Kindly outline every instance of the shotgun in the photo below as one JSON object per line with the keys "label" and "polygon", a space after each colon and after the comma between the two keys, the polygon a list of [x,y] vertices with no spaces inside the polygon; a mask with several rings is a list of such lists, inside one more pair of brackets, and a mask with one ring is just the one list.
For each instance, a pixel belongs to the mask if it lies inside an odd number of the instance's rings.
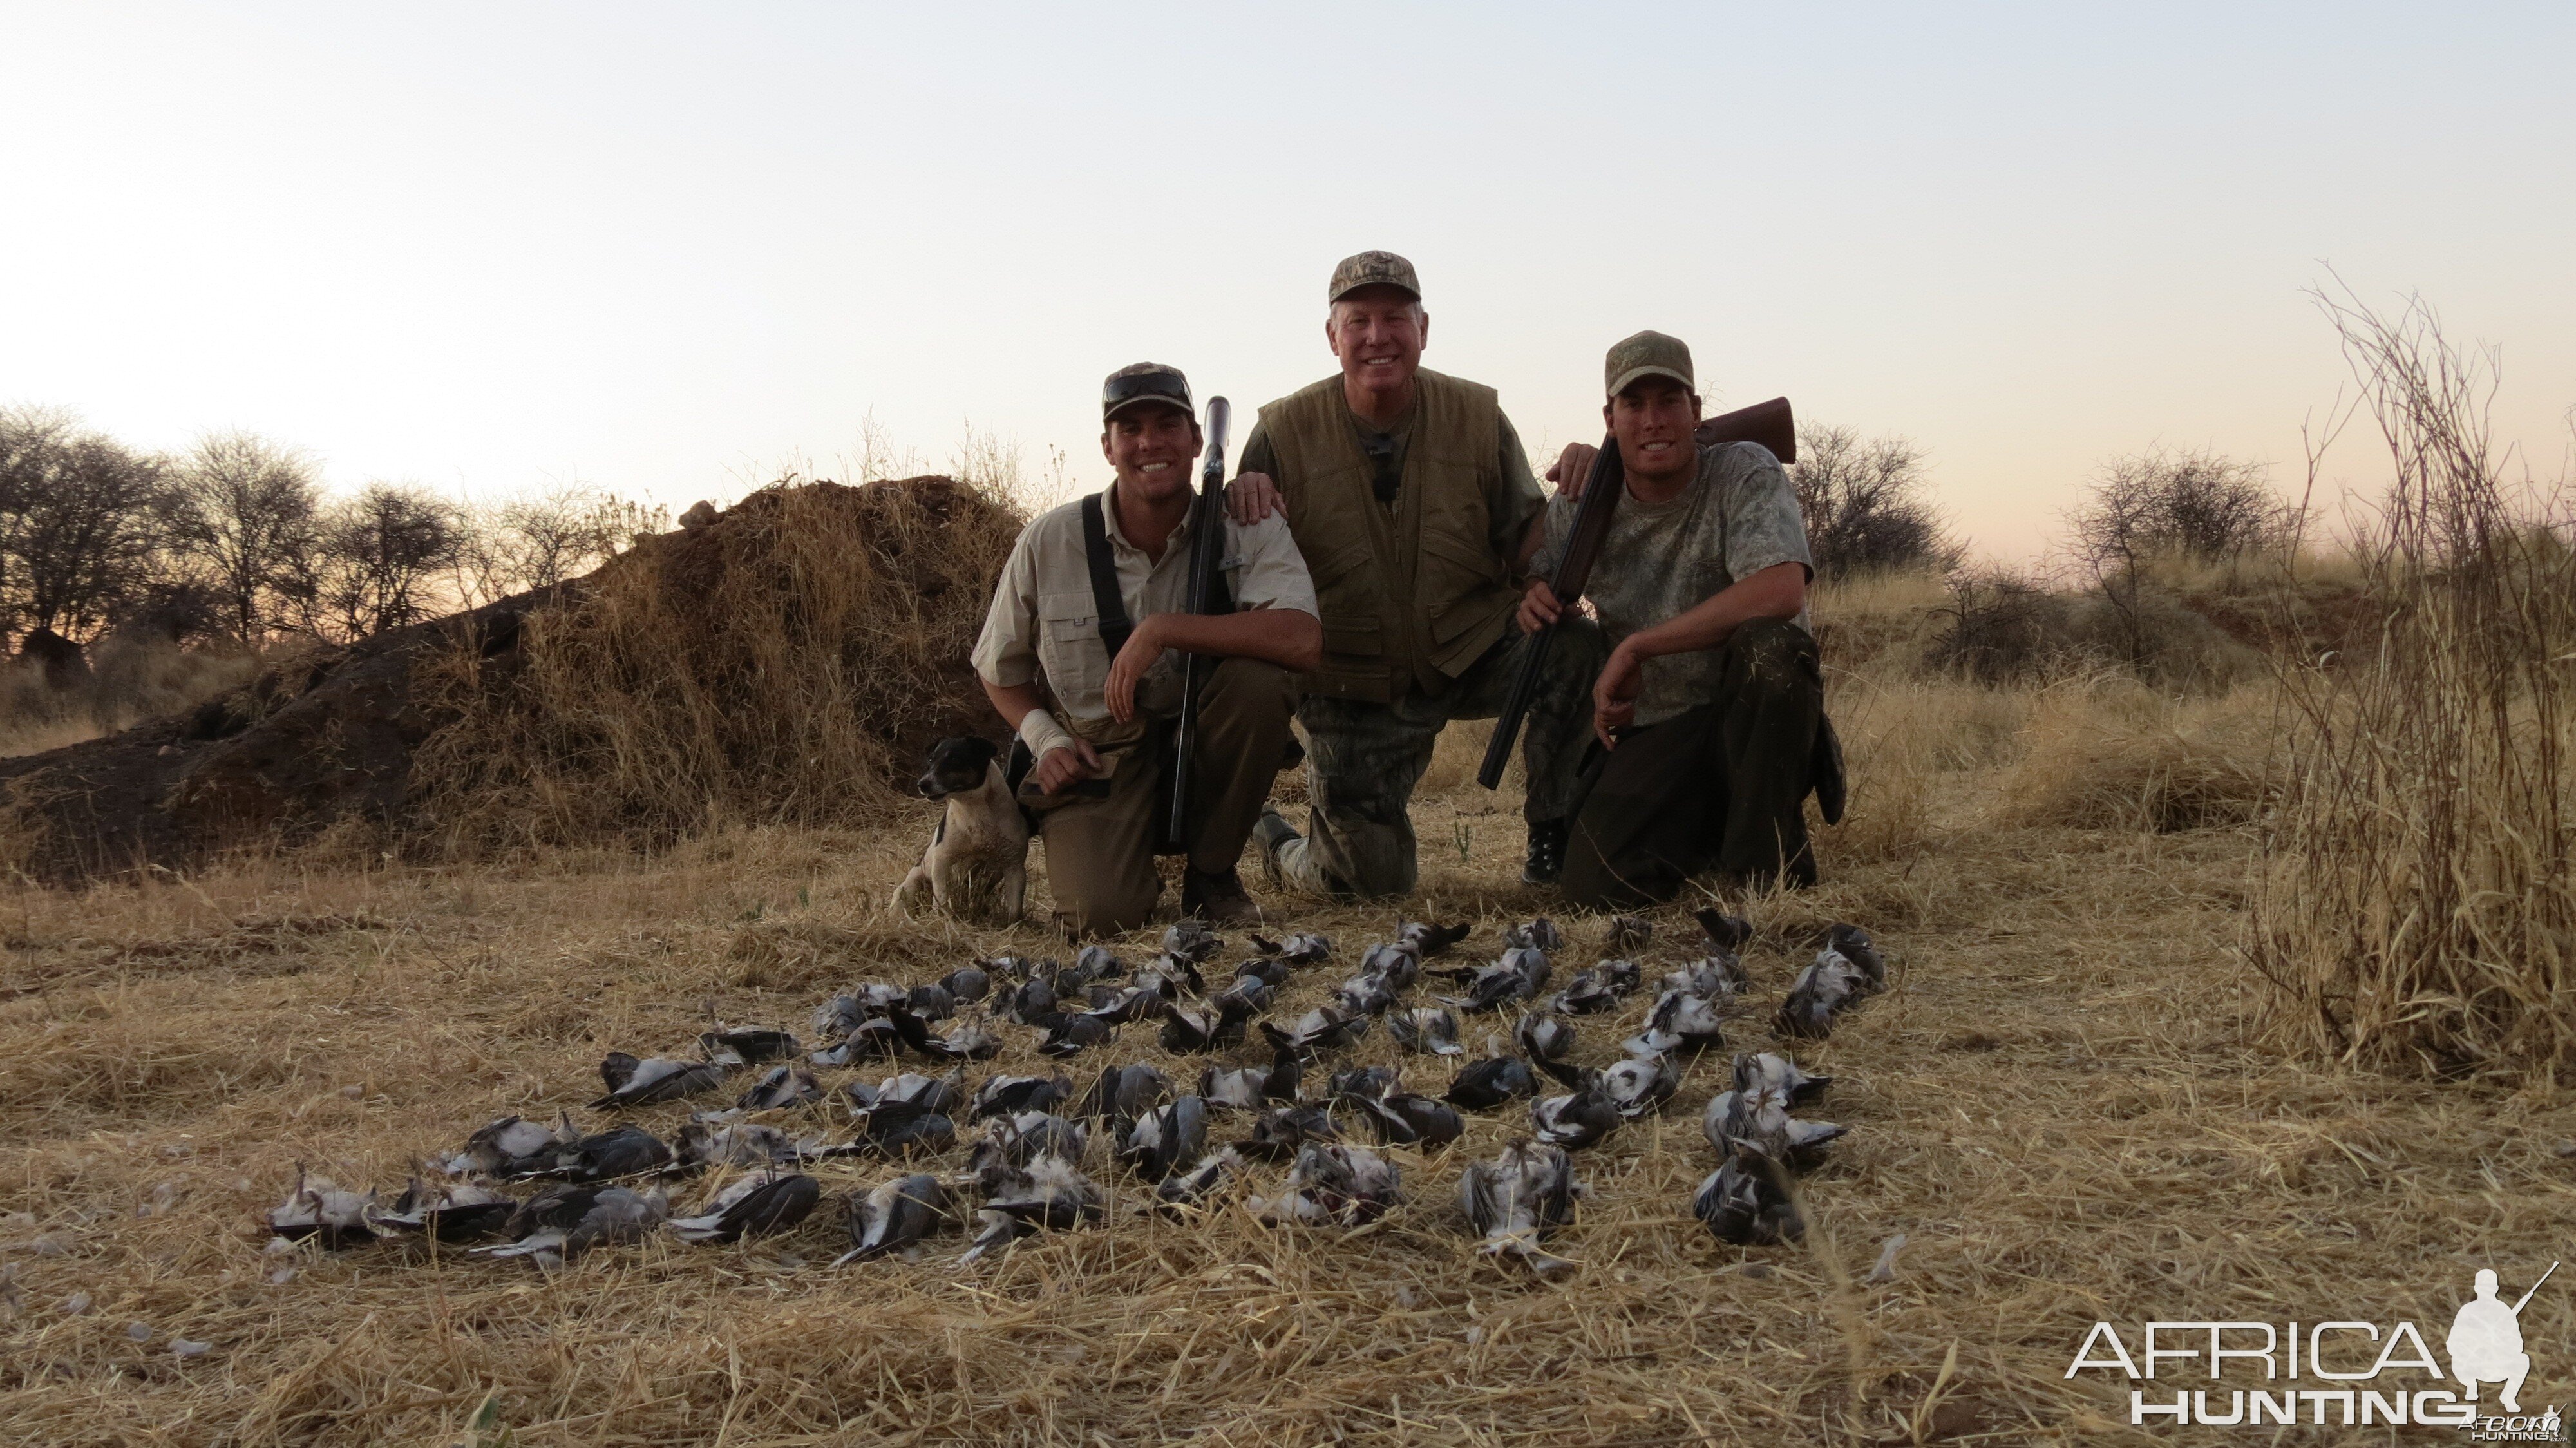
{"label": "shotgun", "polygon": [[[1218,574],[1225,554],[1226,524],[1223,477],[1230,408],[1226,398],[1219,396],[1209,398],[1205,428],[1206,441],[1200,493],[1193,505],[1191,519],[1191,550],[1185,599],[1188,613],[1207,614],[1219,588]],[[1164,843],[1173,850],[1187,849],[1191,816],[1190,781],[1200,690],[1209,663],[1205,655],[1191,653],[1184,655],[1182,700],[1173,743],[1170,811]]]}
{"label": "shotgun", "polygon": [[[1585,589],[1620,494],[1625,490],[1624,470],[1615,436],[1606,437],[1584,484],[1564,551],[1549,582],[1561,610],[1571,610]],[[1476,779],[1489,790],[1498,787],[1536,690],[1556,624],[1548,624],[1533,635],[1504,702]],[[1785,465],[1796,460],[1794,416],[1788,398],[1781,397],[1701,421],[1694,433],[1694,442],[1703,447],[1738,441],[1759,442]]]}

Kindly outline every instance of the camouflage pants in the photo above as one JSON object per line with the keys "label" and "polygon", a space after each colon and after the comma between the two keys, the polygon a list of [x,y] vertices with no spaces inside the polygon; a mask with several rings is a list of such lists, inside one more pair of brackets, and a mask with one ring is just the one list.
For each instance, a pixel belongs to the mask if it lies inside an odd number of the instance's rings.
{"label": "camouflage pants", "polygon": [[[1497,717],[1529,641],[1515,634],[1498,643],[1439,694],[1410,693],[1391,704],[1312,696],[1298,704],[1297,718],[1305,733],[1310,810],[1307,834],[1281,845],[1274,860],[1283,883],[1304,892],[1346,897],[1400,896],[1413,892],[1418,877],[1416,836],[1409,818],[1409,800],[1433,756],[1438,733],[1451,720]],[[1556,630],[1524,729],[1523,756],[1528,782],[1524,816],[1533,823],[1565,819],[1573,811],[1584,742],[1590,737],[1590,688],[1609,652],[1597,624],[1576,616]]]}

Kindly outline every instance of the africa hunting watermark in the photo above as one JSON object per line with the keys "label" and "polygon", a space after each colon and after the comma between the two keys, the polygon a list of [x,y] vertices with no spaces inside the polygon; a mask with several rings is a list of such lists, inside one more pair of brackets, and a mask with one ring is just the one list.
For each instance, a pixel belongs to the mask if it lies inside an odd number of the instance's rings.
{"label": "africa hunting watermark", "polygon": [[[2176,1362],[2206,1363],[2208,1380],[2219,1381],[2232,1366],[2248,1375],[2258,1362],[2268,1387],[2178,1390],[2170,1399],[2142,1388],[2130,1392],[2130,1424],[2268,1425],[2429,1426],[2469,1429],[2471,1441],[2565,1442],[2563,1422],[2555,1405],[2526,1414],[2518,1398],[2532,1365],[2521,1331],[2520,1312],[2558,1266],[2556,1262],[2511,1305],[2498,1298],[2498,1276],[2491,1269],[2477,1272],[2471,1298],[2460,1306],[2442,1343],[2448,1371],[2413,1322],[2325,1321],[2312,1324],[2229,1321],[2147,1322],[2143,1326],[2136,1355],[2111,1322],[2096,1321],[2064,1374],[2069,1379],[2088,1369],[2121,1372],[2134,1382],[2188,1375]],[[2482,1411],[2481,1386],[2496,1385],[2492,1401],[2503,1413]],[[2450,1386],[2421,1388],[2411,1374]]]}

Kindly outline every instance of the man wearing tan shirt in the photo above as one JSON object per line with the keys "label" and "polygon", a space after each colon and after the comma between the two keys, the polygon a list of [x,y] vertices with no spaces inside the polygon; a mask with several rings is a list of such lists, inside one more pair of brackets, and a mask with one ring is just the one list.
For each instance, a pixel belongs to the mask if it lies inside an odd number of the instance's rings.
{"label": "man wearing tan shirt", "polygon": [[1199,805],[1187,840],[1181,909],[1227,925],[1259,920],[1235,867],[1276,773],[1289,753],[1296,674],[1318,667],[1323,643],[1313,585],[1283,519],[1228,525],[1221,573],[1228,605],[1206,614],[1186,613],[1192,467],[1204,443],[1183,374],[1159,364],[1138,364],[1113,373],[1104,384],[1102,446],[1117,476],[1109,490],[1043,514],[1025,529],[1005,566],[972,659],[987,693],[1036,761],[1020,797],[1037,814],[1058,922],[1073,936],[1117,933],[1146,923],[1161,891],[1154,859],[1169,801],[1170,730],[1180,711],[1183,651],[1220,659],[1202,686],[1190,797]]}

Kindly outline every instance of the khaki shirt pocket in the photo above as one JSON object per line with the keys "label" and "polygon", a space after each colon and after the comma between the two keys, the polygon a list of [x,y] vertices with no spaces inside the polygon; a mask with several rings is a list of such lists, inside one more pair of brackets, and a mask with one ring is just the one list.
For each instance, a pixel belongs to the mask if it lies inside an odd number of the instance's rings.
{"label": "khaki shirt pocket", "polygon": [[1108,665],[1094,599],[1088,591],[1042,594],[1039,599],[1039,636],[1036,650],[1049,687],[1059,703],[1072,714],[1091,718],[1105,712],[1104,689]]}

